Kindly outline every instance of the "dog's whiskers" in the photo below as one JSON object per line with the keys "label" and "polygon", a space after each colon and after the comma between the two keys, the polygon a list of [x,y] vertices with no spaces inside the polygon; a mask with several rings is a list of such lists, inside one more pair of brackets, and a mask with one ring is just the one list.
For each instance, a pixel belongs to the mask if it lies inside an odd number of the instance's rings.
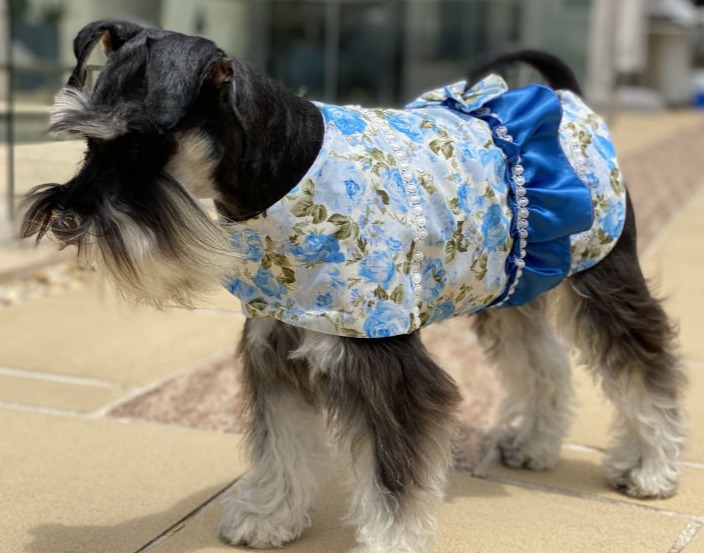
{"label": "dog's whiskers", "polygon": [[50,113],[50,132],[65,132],[79,136],[106,140],[110,140],[123,135],[128,131],[127,119],[123,115],[105,107],[93,105],[90,97],[84,92],[75,88],[66,86],[55,96],[55,101]]}

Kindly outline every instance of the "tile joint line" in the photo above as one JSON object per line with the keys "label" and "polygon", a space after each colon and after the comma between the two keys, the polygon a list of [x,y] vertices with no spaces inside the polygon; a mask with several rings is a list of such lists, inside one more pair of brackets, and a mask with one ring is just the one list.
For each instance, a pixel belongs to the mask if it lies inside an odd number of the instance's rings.
{"label": "tile joint line", "polygon": [[168,539],[177,532],[181,530],[186,523],[191,519],[197,516],[202,512],[210,507],[212,503],[226,494],[238,480],[237,479],[222,488],[222,489],[207,499],[201,504],[181,518],[160,534],[152,539],[133,553],[147,553],[155,546]]}
{"label": "tile joint line", "polygon": [[685,527],[672,546],[668,551],[668,553],[682,553],[693,540],[699,532],[704,524],[702,521],[690,520],[685,526]]}
{"label": "tile joint line", "polygon": [[118,388],[123,386],[120,383],[99,379],[77,376],[59,374],[40,371],[22,369],[0,366],[0,376],[5,376],[30,379],[59,383],[92,387],[111,388]]}
{"label": "tile joint line", "polygon": [[625,500],[611,498],[594,494],[580,492],[517,480],[497,475],[483,475],[474,477],[486,481],[529,489],[590,501],[596,501],[613,505],[656,513],[667,516],[685,519],[690,521],[700,526],[704,525],[704,516],[695,515],[683,512],[678,512],[642,504],[632,502]]}

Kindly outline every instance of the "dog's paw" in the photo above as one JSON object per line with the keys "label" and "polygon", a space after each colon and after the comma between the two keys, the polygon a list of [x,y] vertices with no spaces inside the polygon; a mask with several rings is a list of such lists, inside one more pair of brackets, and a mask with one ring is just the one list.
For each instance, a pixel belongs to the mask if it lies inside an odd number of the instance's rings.
{"label": "dog's paw", "polygon": [[513,436],[507,435],[499,440],[498,447],[502,463],[508,467],[515,468],[526,469],[538,471],[543,470],[548,470],[554,468],[559,458],[560,448],[560,444],[544,440],[520,440]]}
{"label": "dog's paw", "polygon": [[640,461],[631,464],[611,459],[605,462],[608,480],[614,489],[630,497],[641,499],[667,498],[675,493],[681,470],[677,463],[673,463],[657,466],[653,463]]}
{"label": "dog's paw", "polygon": [[255,506],[251,506],[234,498],[226,500],[226,513],[221,520],[219,530],[220,538],[229,545],[241,545],[257,549],[278,548],[289,542],[298,538],[306,528],[310,527],[310,518],[307,514],[302,516],[292,512],[284,507],[272,513],[263,513]]}

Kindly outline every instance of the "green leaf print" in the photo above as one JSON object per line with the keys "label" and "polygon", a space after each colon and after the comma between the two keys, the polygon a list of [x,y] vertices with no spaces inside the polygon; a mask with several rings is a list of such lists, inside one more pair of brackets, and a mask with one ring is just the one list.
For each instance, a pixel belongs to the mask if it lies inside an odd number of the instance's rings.
{"label": "green leaf print", "polygon": [[455,257],[457,253],[457,246],[454,240],[450,240],[445,243],[444,254],[444,261],[447,263],[451,262]]}
{"label": "green leaf print", "polygon": [[388,294],[383,288],[380,284],[379,284],[375,290],[374,292],[374,296],[381,300],[388,300],[389,298]]}
{"label": "green leaf print", "polygon": [[402,285],[398,285],[392,292],[389,298],[394,302],[398,304],[402,304],[404,300],[405,296],[404,289]]}
{"label": "green leaf print", "polygon": [[310,208],[310,215],[312,216],[312,220],[314,224],[319,224],[327,219],[327,209],[322,205],[316,204]]}
{"label": "green leaf print", "polygon": [[304,196],[297,200],[291,208],[291,212],[294,216],[299,217],[303,217],[309,214],[310,210],[314,204],[312,198],[308,196]]}
{"label": "green leaf print", "polygon": [[314,192],[315,186],[315,185],[312,179],[307,179],[302,186],[302,191],[305,195],[310,196],[312,197]]}
{"label": "green leaf print", "polygon": [[286,268],[282,268],[282,273],[278,279],[282,284],[292,284],[296,282],[295,273],[292,269]]}
{"label": "green leaf print", "polygon": [[376,192],[380,197],[382,201],[383,204],[387,206],[390,204],[390,199],[389,195],[386,191],[378,189],[377,188]]}

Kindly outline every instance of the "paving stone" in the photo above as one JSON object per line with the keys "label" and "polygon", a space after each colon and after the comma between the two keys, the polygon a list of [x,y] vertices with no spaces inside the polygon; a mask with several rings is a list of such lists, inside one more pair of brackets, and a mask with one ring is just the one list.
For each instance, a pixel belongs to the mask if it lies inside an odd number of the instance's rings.
{"label": "paving stone", "polygon": [[694,537],[686,547],[684,550],[685,553],[697,553],[704,552],[704,529],[700,527]]}
{"label": "paving stone", "polygon": [[98,291],[91,288],[62,295],[24,303],[0,311],[0,366],[106,380],[131,385],[147,385],[185,367],[222,348],[232,347],[242,328],[244,317],[236,314],[194,311],[180,309],[158,310],[147,307],[135,307],[107,296],[101,301]]}
{"label": "paving stone", "polygon": [[0,409],[0,457],[2,461],[0,484],[3,499],[10,501],[0,518],[0,553],[134,553],[229,485],[243,470],[239,452],[240,440],[237,436],[187,430],[171,427],[54,416]]}
{"label": "paving stone", "polygon": [[54,378],[36,378],[32,377],[7,375],[2,374],[0,378],[0,402],[23,405],[87,413],[94,412],[113,403],[130,392],[130,388],[108,383],[102,384],[93,384],[58,380]]}
{"label": "paving stone", "polygon": [[559,462],[555,469],[546,471],[534,471],[508,468],[497,462],[487,468],[486,474],[535,485],[593,496],[597,496],[620,502],[626,502],[650,508],[655,508],[695,516],[704,517],[704,496],[700,493],[704,486],[704,467],[686,466],[677,492],[673,497],[666,499],[636,500],[618,493],[609,486],[602,463],[604,455],[596,451],[588,451],[563,448]]}
{"label": "paving stone", "polygon": [[[627,504],[588,501],[580,498],[559,495],[476,479],[460,473],[453,473],[450,479],[448,497],[440,513],[437,538],[432,551],[440,553],[493,552],[510,553],[538,552],[543,553],[636,553],[668,551],[688,522],[687,518],[634,508]],[[285,546],[286,553],[346,553],[354,544],[352,531],[340,523],[340,517],[344,512],[344,494],[334,488],[326,493],[322,504],[313,517],[314,526],[297,541]],[[213,506],[186,523],[183,529],[169,537],[144,553],[221,553],[250,550],[243,548],[232,548],[220,543],[214,530],[222,513],[218,506]]]}

